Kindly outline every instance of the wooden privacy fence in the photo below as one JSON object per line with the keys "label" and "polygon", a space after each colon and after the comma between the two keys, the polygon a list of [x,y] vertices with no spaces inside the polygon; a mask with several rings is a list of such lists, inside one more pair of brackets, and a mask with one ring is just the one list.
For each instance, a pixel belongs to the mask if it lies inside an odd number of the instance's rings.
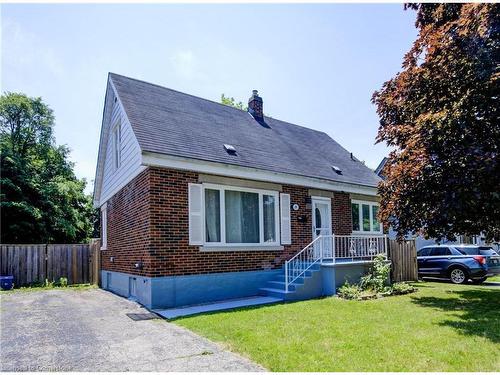
{"label": "wooden privacy fence", "polygon": [[90,243],[90,264],[89,268],[90,274],[90,283],[97,285],[101,285],[100,275],[101,265],[101,244],[100,239],[92,239]]}
{"label": "wooden privacy fence", "polygon": [[99,248],[99,241],[94,240],[89,244],[34,244],[30,245],[12,244],[0,245],[0,275],[14,275],[14,282],[15,286],[21,286],[38,283],[44,283],[45,280],[58,282],[61,277],[67,278],[68,284],[91,283],[98,284],[99,280],[100,259]]}
{"label": "wooden privacy fence", "polygon": [[389,257],[392,262],[391,269],[391,278],[394,282],[409,281],[416,281],[418,277],[417,261],[416,246],[415,240],[411,240],[400,242],[400,243],[395,240],[389,240]]}

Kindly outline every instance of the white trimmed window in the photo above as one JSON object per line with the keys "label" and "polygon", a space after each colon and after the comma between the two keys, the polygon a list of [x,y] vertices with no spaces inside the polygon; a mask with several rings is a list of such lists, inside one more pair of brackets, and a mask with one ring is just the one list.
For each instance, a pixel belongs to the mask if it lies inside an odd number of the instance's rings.
{"label": "white trimmed window", "polygon": [[[203,185],[192,185],[192,187],[200,186],[202,198],[201,208],[203,239],[200,244],[207,246],[275,246],[280,245],[279,192],[273,191],[208,184]],[[191,211],[193,224],[197,223],[196,203],[193,198]],[[192,231],[193,238],[199,238]]]}
{"label": "white trimmed window", "polygon": [[101,250],[106,250],[107,248],[107,204],[105,203],[101,208],[101,225],[102,233],[101,246]]}
{"label": "white trimmed window", "polygon": [[352,200],[351,204],[352,212],[352,229],[353,233],[362,234],[373,233],[382,234],[382,224],[378,221],[377,216],[379,208],[379,204],[375,202],[366,201],[362,201]]}
{"label": "white trimmed window", "polygon": [[115,125],[112,132],[113,157],[113,162],[114,168],[115,170],[119,168],[121,164],[121,123],[119,120]]}

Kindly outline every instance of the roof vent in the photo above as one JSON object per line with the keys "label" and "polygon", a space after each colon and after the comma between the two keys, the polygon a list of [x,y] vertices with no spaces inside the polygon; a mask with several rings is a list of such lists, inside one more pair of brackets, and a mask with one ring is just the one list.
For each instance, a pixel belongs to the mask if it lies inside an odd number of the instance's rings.
{"label": "roof vent", "polygon": [[224,148],[228,154],[235,155],[236,155],[236,151],[235,147],[229,144],[224,144]]}
{"label": "roof vent", "polygon": [[342,171],[341,169],[334,165],[332,165],[332,169],[339,175],[342,175]]}

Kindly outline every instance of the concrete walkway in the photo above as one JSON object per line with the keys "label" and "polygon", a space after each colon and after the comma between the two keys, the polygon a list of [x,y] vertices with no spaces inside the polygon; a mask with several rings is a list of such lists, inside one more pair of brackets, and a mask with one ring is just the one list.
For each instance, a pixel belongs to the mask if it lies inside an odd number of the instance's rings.
{"label": "concrete walkway", "polygon": [[[135,303],[99,289],[89,290],[56,290],[29,292],[19,292],[0,295],[1,313],[0,317],[1,339],[0,370],[5,371],[263,371],[263,368],[240,356],[225,350],[219,346],[187,330],[157,317]],[[132,320],[151,317],[155,319],[141,320]]]}
{"label": "concrete walkway", "polygon": [[260,296],[255,296],[253,297],[249,297],[236,299],[232,299],[203,304],[189,306],[176,308],[154,310],[155,313],[167,319],[172,319],[202,313],[220,311],[228,310],[245,307],[272,304],[284,301],[279,298]]}

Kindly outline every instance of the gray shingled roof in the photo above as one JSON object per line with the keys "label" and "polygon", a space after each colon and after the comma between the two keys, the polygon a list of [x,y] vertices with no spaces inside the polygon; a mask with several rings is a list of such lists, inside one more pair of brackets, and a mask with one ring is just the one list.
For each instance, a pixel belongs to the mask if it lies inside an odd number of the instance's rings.
{"label": "gray shingled roof", "polygon": [[[262,126],[247,112],[204,99],[145,82],[110,73],[110,77],[116,89],[140,146],[143,151],[198,159],[297,175],[371,186],[376,186],[380,179],[373,171],[358,161],[352,160],[349,152],[342,147],[325,133],[267,117],[265,119],[268,127]],[[237,155],[229,155],[224,148],[223,144],[231,144],[237,149]],[[342,176],[331,169],[333,164],[342,170]]]}
{"label": "gray shingled roof", "polygon": [[386,164],[388,160],[387,156],[386,158],[385,156],[381,161],[377,167],[374,172],[380,177],[383,179],[384,179],[384,177],[382,173],[382,171]]}

